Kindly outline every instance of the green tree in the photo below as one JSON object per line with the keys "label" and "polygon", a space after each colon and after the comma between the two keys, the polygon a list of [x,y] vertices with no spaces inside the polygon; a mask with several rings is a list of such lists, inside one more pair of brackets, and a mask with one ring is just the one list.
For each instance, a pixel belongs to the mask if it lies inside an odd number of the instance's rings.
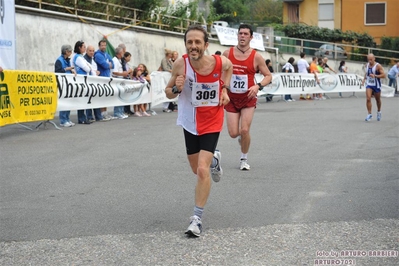
{"label": "green tree", "polygon": [[283,20],[283,4],[282,0],[254,0],[250,7],[250,12],[251,16],[248,18],[258,22],[263,22],[263,24],[272,23],[274,23],[281,24]]}
{"label": "green tree", "polygon": [[226,14],[225,19],[228,22],[232,23],[236,23],[240,21],[242,19],[248,18],[249,16],[249,5],[247,5],[253,1],[253,0],[215,0],[213,3],[213,7],[214,7],[217,14]]}

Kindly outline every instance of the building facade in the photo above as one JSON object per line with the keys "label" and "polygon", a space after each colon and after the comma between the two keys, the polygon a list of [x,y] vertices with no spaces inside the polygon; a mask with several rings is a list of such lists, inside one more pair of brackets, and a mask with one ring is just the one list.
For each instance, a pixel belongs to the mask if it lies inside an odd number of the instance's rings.
{"label": "building facade", "polygon": [[363,33],[365,32],[373,36],[377,44],[379,44],[382,36],[399,37],[399,4],[399,0],[283,0],[283,24],[297,23],[334,29],[340,29],[344,31],[353,31]]}

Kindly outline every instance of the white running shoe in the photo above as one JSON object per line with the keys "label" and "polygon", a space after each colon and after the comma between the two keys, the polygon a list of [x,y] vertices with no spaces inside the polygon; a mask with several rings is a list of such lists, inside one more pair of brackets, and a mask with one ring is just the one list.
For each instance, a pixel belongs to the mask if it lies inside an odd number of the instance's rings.
{"label": "white running shoe", "polygon": [[372,119],[372,115],[370,114],[369,113],[365,119],[366,122],[370,121]]}
{"label": "white running shoe", "polygon": [[125,119],[128,117],[126,117],[122,114],[117,114],[112,118],[115,119]]}
{"label": "white running shoe", "polygon": [[241,159],[240,164],[240,170],[250,170],[250,166],[247,162],[247,159]]}
{"label": "white running shoe", "polygon": [[190,236],[197,237],[199,237],[202,231],[202,222],[200,218],[197,216],[195,215],[190,217],[190,224],[188,228],[185,233],[186,234]]}
{"label": "white running shoe", "polygon": [[221,152],[219,150],[215,150],[214,156],[217,160],[217,165],[215,167],[211,168],[211,176],[214,182],[219,182],[221,177],[223,173],[223,171],[220,164],[221,164]]}
{"label": "white running shoe", "polygon": [[377,112],[377,121],[380,121],[381,119],[381,112]]}
{"label": "white running shoe", "polygon": [[72,127],[72,124],[71,123],[67,121],[68,122],[62,123],[59,125],[62,127]]}

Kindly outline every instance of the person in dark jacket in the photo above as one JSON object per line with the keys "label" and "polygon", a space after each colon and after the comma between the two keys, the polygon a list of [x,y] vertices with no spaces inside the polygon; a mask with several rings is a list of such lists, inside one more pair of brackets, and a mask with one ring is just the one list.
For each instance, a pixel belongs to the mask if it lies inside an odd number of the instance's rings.
{"label": "person in dark jacket", "polygon": [[[55,63],[55,73],[75,74],[74,68],[71,65],[70,61],[70,57],[72,53],[72,49],[71,45],[62,45],[61,50],[61,54],[57,59]],[[59,113],[60,125],[63,127],[71,127],[75,125],[76,124],[71,121],[70,120],[70,112],[69,110],[67,111],[60,111]]]}

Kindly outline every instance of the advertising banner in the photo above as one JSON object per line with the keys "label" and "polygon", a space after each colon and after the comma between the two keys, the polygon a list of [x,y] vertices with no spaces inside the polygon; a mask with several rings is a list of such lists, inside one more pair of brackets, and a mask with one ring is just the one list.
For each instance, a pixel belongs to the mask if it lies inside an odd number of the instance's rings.
{"label": "advertising banner", "polygon": [[57,86],[55,74],[48,72],[20,71],[6,70],[0,73],[0,126],[11,124],[26,122],[49,120],[53,119],[57,105]]}
{"label": "advertising banner", "polygon": [[115,106],[124,106],[130,104],[150,103],[151,99],[150,88],[147,83],[143,83],[136,81],[124,79],[93,76],[66,74],[55,73],[58,87],[58,102],[57,111],[61,111],[87,109]]}
{"label": "advertising banner", "polygon": [[[290,73],[279,73],[277,74],[272,74],[273,78],[271,83],[258,93],[258,97],[265,94],[275,94],[280,95],[291,94],[296,95],[301,94],[324,93],[353,92],[358,92],[362,91],[365,92],[365,86],[361,86],[364,77],[355,74],[341,73],[333,75],[331,74],[318,74],[319,84],[317,83],[314,74]],[[394,89],[382,84],[382,91],[381,95],[384,97],[393,97]],[[260,82],[264,77],[260,73],[255,75],[256,82]]]}
{"label": "advertising banner", "polygon": [[0,0],[0,66],[4,69],[9,69],[13,70],[16,69],[16,43],[15,20],[15,0]]}
{"label": "advertising banner", "polygon": [[[214,27],[217,33],[217,35],[221,45],[223,45],[234,46],[238,44],[238,29],[214,25]],[[261,51],[265,51],[264,43],[262,34],[254,32],[252,41],[250,43],[250,47]]]}
{"label": "advertising banner", "polygon": [[177,101],[177,98],[173,99],[169,99],[166,97],[165,90],[167,83],[168,83],[171,76],[171,73],[166,71],[155,71],[150,74],[151,79],[152,97],[152,107],[160,104],[164,102],[168,102]]}

